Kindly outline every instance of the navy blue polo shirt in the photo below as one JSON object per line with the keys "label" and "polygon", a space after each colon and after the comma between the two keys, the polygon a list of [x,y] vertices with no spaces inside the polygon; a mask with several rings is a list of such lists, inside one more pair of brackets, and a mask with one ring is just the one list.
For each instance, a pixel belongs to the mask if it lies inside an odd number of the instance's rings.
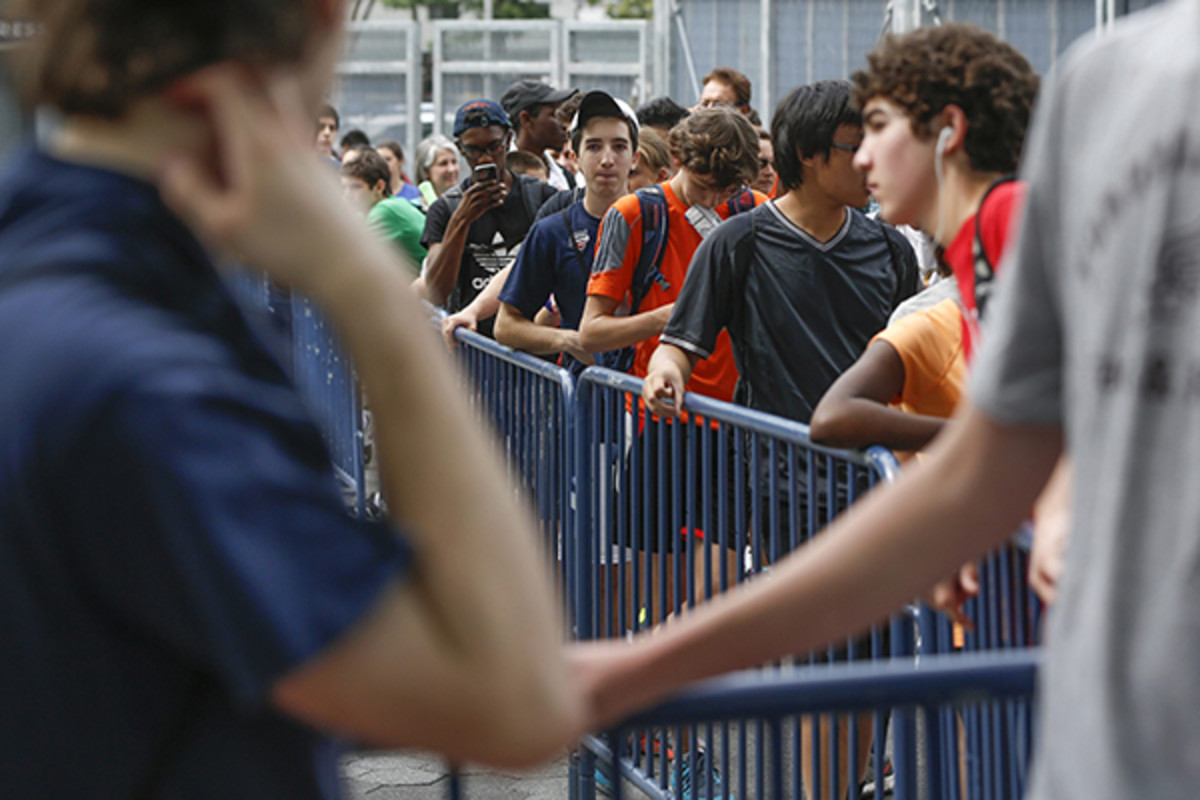
{"label": "navy blue polo shirt", "polygon": [[[532,320],[553,294],[564,329],[578,330],[585,304],[587,284],[593,261],[600,219],[587,213],[581,199],[567,207],[567,220],[561,211],[539,219],[530,230],[498,299],[512,306],[526,318]],[[581,372],[584,366],[569,356],[566,363],[576,373]]]}
{"label": "navy blue polo shirt", "polygon": [[277,679],[326,648],[369,610],[410,559],[407,548],[389,527],[351,520],[344,512],[323,442],[287,378],[246,323],[199,243],[162,204],[151,184],[27,151],[16,155],[0,179],[0,708],[0,770],[6,795],[17,797],[131,797],[163,751],[162,739],[193,691],[199,699],[185,724],[156,796],[199,798],[327,798],[339,795],[338,749],[330,740],[272,710],[268,691]]}

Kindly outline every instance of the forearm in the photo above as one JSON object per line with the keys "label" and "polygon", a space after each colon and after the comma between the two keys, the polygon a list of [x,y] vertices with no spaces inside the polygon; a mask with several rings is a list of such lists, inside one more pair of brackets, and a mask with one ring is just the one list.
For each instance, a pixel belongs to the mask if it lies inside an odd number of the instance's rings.
{"label": "forearm", "polygon": [[944,418],[908,413],[866,398],[839,398],[834,407],[827,407],[823,401],[814,413],[811,421],[810,434],[814,442],[831,447],[856,448],[878,445],[901,451],[915,451],[923,449],[940,432],[947,422]]}
{"label": "forearm", "polygon": [[533,539],[534,524],[504,481],[505,470],[464,402],[448,361],[433,339],[427,320],[387,256],[365,259],[355,250],[357,268],[341,270],[316,297],[326,307],[355,362],[357,373],[373,406],[383,489],[396,519],[403,524],[418,553],[419,568],[413,580],[435,612],[449,649],[494,660],[497,670],[517,664],[547,672],[547,680],[566,680],[556,670],[559,626],[553,597],[544,569],[536,557]]}
{"label": "forearm", "polygon": [[539,325],[523,316],[518,310],[508,304],[502,304],[494,330],[495,337],[498,342],[514,349],[538,355],[557,353],[566,349],[565,336],[568,332],[560,329]]}
{"label": "forearm", "polygon": [[633,680],[605,684],[638,696],[603,697],[599,705],[624,714],[691,681],[764,663],[788,653],[803,652],[851,634],[884,617],[964,563],[1003,541],[1017,526],[1048,475],[1062,443],[1058,429],[1001,427],[972,410],[936,446],[924,462],[906,470],[896,485],[874,493],[850,509],[823,533],[776,566],[767,578],[761,578],[703,606],[665,631],[642,639],[622,668]]}
{"label": "forearm", "polygon": [[678,374],[680,385],[686,385],[700,357],[671,344],[660,343],[659,347],[655,349],[647,368],[648,375],[667,371]]}
{"label": "forearm", "polygon": [[424,273],[425,293],[428,300],[435,305],[442,306],[453,290],[457,280],[470,226],[461,224],[455,214],[448,222],[442,241],[431,246]]}
{"label": "forearm", "polygon": [[636,344],[661,333],[666,323],[666,318],[656,310],[624,317],[607,314],[586,315],[580,327],[580,338],[583,348],[592,353],[596,353],[619,349]]}

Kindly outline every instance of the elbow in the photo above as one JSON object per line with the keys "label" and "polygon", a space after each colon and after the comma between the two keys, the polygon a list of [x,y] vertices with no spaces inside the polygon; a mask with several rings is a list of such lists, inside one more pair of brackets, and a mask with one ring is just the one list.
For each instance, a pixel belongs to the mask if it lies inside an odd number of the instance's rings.
{"label": "elbow", "polygon": [[604,349],[600,341],[598,341],[596,325],[594,319],[585,318],[581,321],[578,333],[580,346],[588,352],[594,354],[600,352]]}
{"label": "elbow", "polygon": [[811,417],[809,424],[809,438],[813,443],[828,447],[851,448],[861,446],[851,434],[853,426],[848,414],[838,407],[837,402],[830,402],[828,397],[819,402]]}
{"label": "elbow", "polygon": [[514,335],[514,326],[511,318],[502,305],[500,312],[496,315],[493,330],[494,339],[499,343],[515,350],[521,349],[520,343]]}

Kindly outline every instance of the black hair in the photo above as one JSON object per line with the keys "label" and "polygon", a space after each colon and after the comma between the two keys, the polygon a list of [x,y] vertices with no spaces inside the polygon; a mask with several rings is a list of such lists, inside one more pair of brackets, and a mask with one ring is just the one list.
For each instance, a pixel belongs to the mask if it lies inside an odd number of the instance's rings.
{"label": "black hair", "polygon": [[803,184],[803,172],[801,159],[821,156],[829,158],[835,133],[841,125],[861,126],[861,113],[852,103],[852,86],[846,80],[824,80],[808,85],[799,87],[788,94],[777,106],[772,120],[771,133],[775,148],[775,165],[781,187],[787,191]]}
{"label": "black hair", "polygon": [[370,146],[370,141],[368,136],[362,131],[358,129],[351,129],[342,136],[340,142],[340,147],[342,151],[357,149]]}
{"label": "black hair", "polygon": [[690,115],[690,111],[678,104],[669,97],[661,96],[647,101],[636,109],[639,124],[644,127],[660,127],[668,130]]}

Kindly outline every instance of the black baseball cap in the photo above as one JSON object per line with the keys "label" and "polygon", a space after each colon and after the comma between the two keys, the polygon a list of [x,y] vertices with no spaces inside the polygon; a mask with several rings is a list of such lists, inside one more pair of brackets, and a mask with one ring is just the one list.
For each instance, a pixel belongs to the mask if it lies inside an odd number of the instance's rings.
{"label": "black baseball cap", "polygon": [[577,94],[579,90],[575,89],[557,90],[543,82],[530,79],[525,79],[513,83],[505,92],[501,98],[500,102],[510,119],[516,119],[521,112],[535,106],[546,105],[558,105]]}

